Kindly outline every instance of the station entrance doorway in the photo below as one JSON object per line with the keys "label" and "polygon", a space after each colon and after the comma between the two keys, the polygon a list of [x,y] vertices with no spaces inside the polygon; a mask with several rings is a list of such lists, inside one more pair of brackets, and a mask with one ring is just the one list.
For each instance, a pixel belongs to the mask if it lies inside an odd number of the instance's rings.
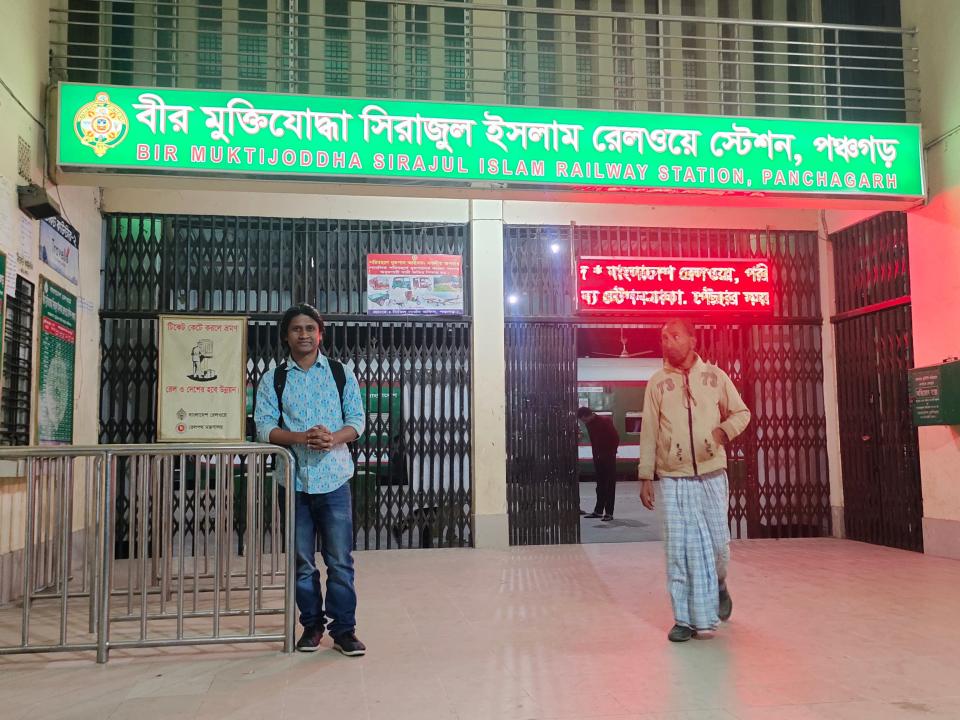
{"label": "station entrance doorway", "polygon": [[[735,538],[825,537],[832,533],[824,414],[820,295],[816,232],[794,231],[569,226],[507,226],[504,231],[505,287],[509,299],[506,326],[508,497],[511,543],[516,544],[578,543],[584,541],[580,512],[578,405],[580,401],[578,360],[603,351],[593,347],[619,347],[621,328],[638,352],[657,348],[650,358],[659,358],[659,323],[639,324],[636,317],[584,318],[576,313],[573,268],[576,257],[605,256],[648,258],[768,258],[776,289],[773,316],[759,323],[697,324],[700,356],[726,370],[754,415],[749,429],[729,449],[731,535]],[[637,410],[623,408],[622,424]]]}

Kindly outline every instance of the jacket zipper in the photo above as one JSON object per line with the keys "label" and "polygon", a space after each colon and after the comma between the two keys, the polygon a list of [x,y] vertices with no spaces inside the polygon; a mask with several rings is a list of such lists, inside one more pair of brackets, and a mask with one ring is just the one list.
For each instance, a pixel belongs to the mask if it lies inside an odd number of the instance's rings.
{"label": "jacket zipper", "polygon": [[689,371],[683,371],[685,389],[687,396],[688,424],[690,440],[691,458],[695,476],[699,476],[699,473],[696,458],[696,452],[693,431],[692,404],[693,404],[692,391],[689,381]]}

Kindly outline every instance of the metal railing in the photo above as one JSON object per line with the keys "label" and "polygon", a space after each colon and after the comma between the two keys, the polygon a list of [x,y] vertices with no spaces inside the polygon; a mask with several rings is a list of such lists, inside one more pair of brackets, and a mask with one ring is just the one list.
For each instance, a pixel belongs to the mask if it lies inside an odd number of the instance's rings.
{"label": "metal railing", "polygon": [[916,30],[905,28],[730,17],[708,17],[629,11],[630,3],[602,2],[594,9],[580,9],[571,1],[540,8],[534,0],[511,2],[443,2],[439,0],[315,3],[181,0],[132,0],[81,5],[61,0],[51,9],[51,60],[54,79],[133,85],[299,93],[309,94],[646,111],[839,119],[915,120],[920,110]]}
{"label": "metal railing", "polygon": [[[3,448],[0,461],[14,464],[24,487],[24,512],[3,520],[6,527],[20,527],[23,544],[14,575],[22,594],[17,603],[0,610],[0,654],[96,650],[98,662],[106,662],[111,649],[281,641],[285,652],[293,651],[295,591],[295,563],[293,522],[283,523],[274,486],[280,477],[288,488],[293,458],[288,451],[268,444],[213,444],[82,446]],[[114,541],[118,513],[129,523],[128,542],[122,546]],[[238,510],[247,513],[241,537],[236,536],[232,517]],[[292,518],[294,493],[285,493],[285,517]],[[122,506],[117,489],[123,483],[127,490]],[[270,624],[270,617],[281,617],[283,622]]]}

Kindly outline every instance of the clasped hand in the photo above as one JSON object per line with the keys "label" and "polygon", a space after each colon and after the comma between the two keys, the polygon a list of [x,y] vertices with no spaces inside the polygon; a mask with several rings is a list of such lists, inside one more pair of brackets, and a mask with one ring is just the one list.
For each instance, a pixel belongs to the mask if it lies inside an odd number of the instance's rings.
{"label": "clasped hand", "polygon": [[333,433],[323,425],[316,425],[305,433],[305,443],[309,449],[320,451],[327,451],[331,450],[334,444],[334,440]]}

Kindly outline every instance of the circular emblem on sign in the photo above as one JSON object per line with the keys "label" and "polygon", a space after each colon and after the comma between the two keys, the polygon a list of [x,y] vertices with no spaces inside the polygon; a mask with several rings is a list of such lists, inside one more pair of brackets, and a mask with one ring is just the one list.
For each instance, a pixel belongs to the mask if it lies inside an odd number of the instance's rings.
{"label": "circular emblem on sign", "polygon": [[103,157],[108,150],[120,144],[126,137],[129,125],[126,115],[120,107],[110,101],[109,96],[106,92],[98,92],[93,101],[82,106],[75,116],[74,121],[75,131],[81,143],[92,148],[98,157]]}

